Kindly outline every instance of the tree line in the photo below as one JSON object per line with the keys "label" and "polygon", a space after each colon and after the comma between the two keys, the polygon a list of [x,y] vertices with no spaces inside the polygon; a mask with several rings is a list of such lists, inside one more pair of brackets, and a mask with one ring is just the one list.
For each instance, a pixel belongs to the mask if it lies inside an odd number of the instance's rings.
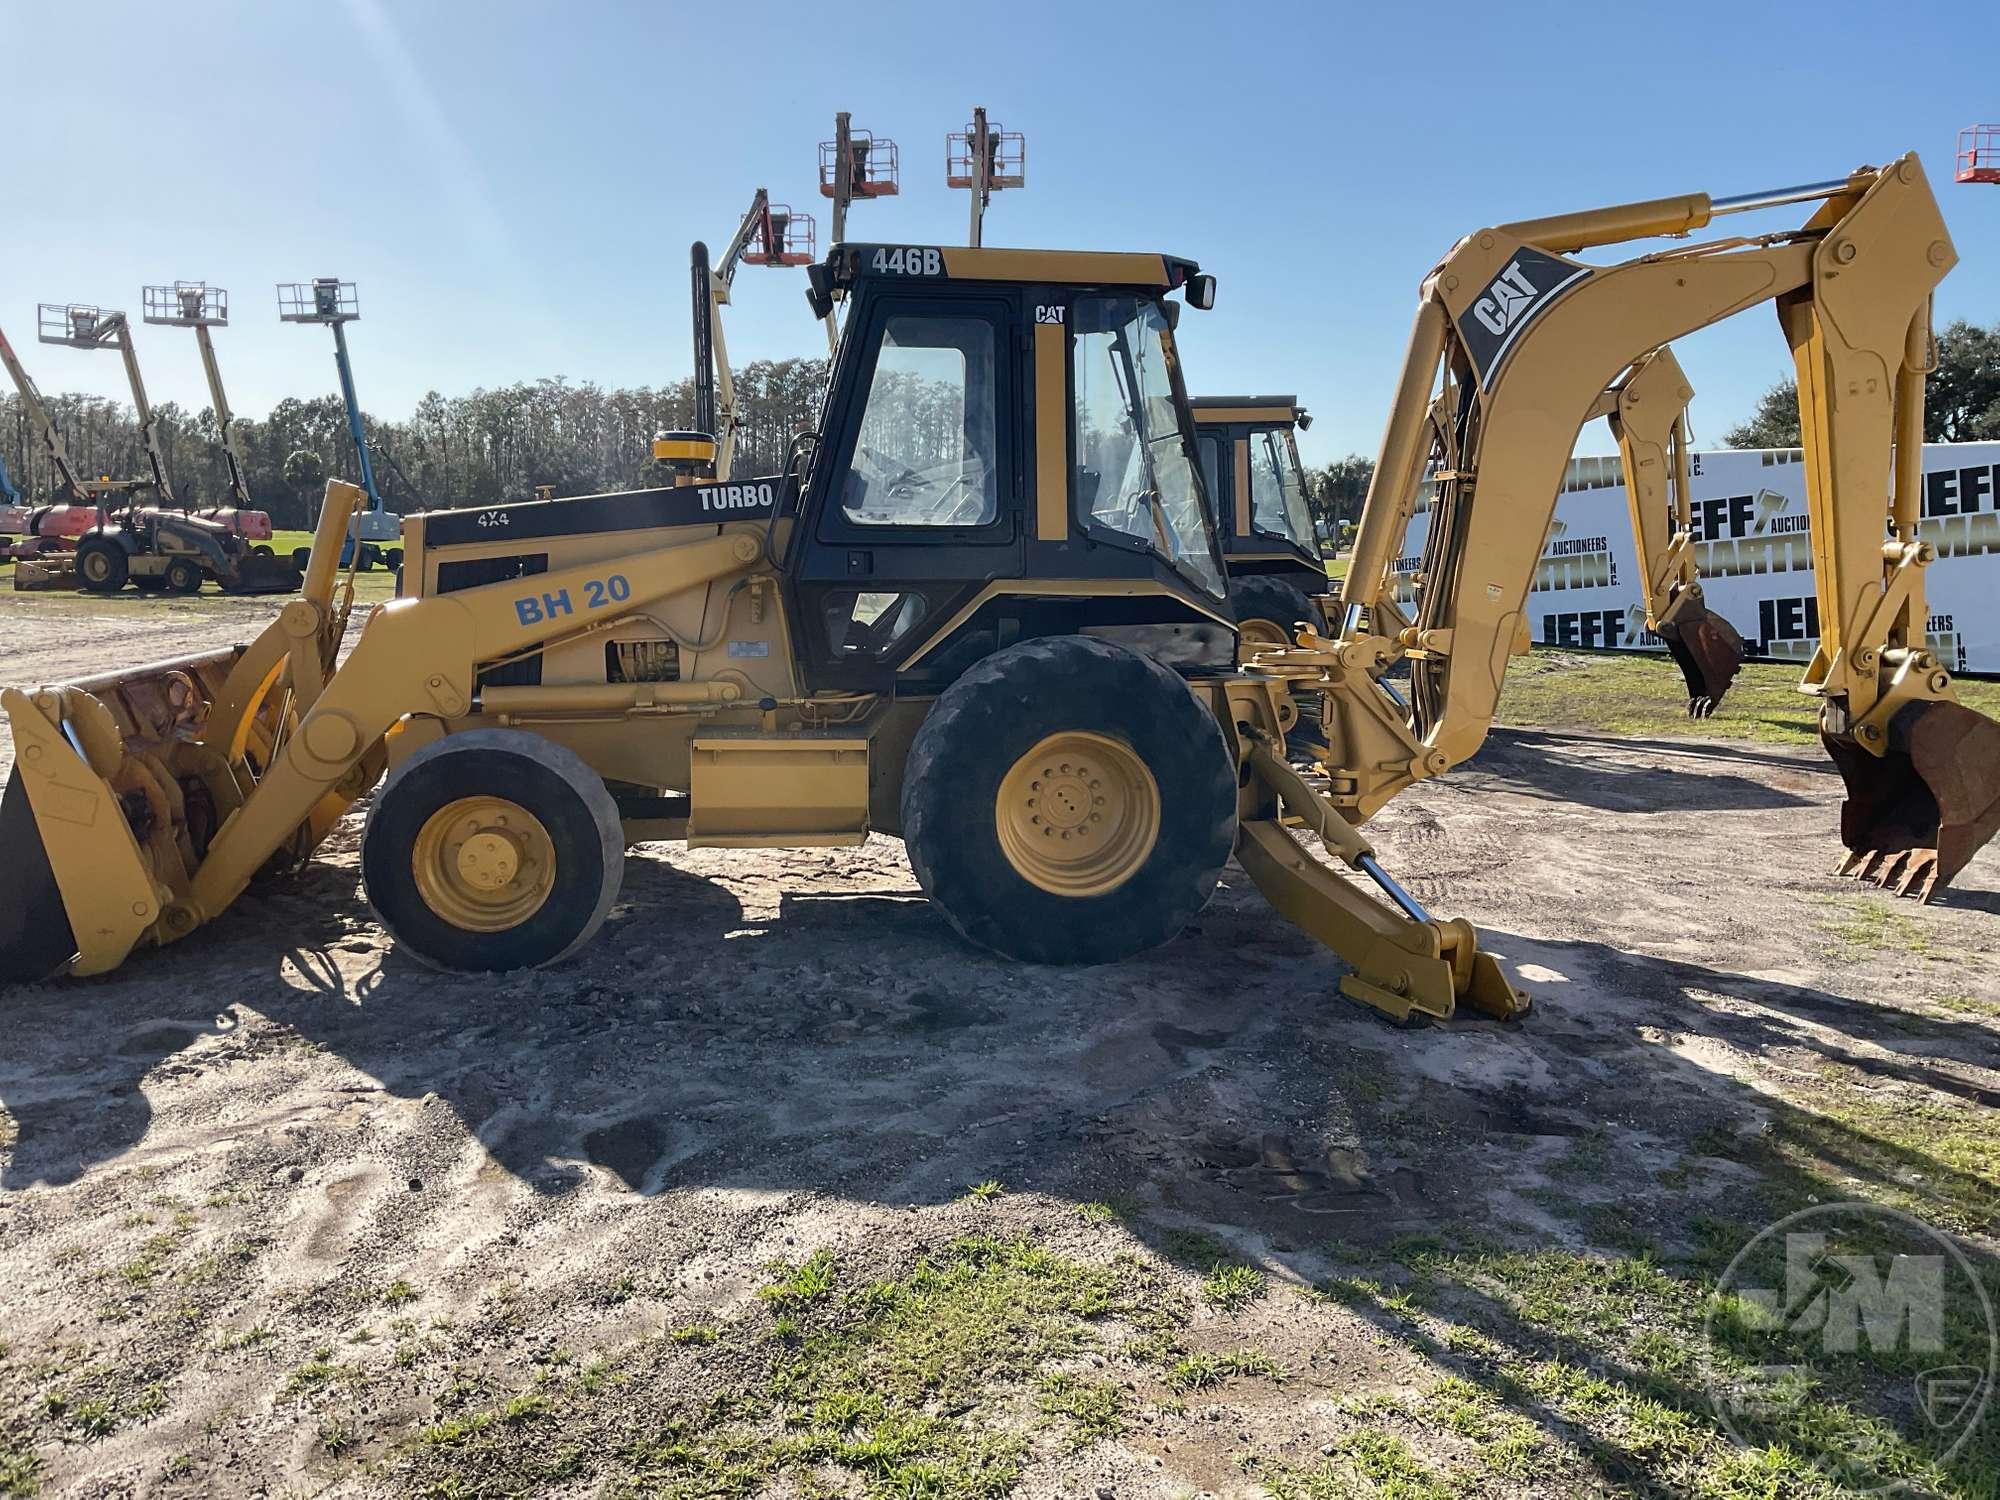
{"label": "tree line", "polygon": [[[390,508],[403,511],[483,505],[532,497],[544,485],[560,497],[642,487],[659,482],[649,446],[655,432],[694,426],[694,392],[691,378],[658,387],[612,388],[557,377],[451,397],[432,391],[401,421],[363,414],[379,486]],[[264,418],[236,417],[235,434],[253,501],[284,528],[310,528],[326,477],[359,481],[358,463],[338,396],[282,399]],[[814,428],[827,371],[824,358],[751,362],[734,375],[741,418],[734,467],[740,475],[780,471],[794,434]],[[135,416],[129,404],[98,396],[61,394],[46,398],[81,478],[132,478],[148,473]],[[166,402],[154,407],[160,439],[176,489],[189,505],[226,504],[229,484],[213,411]],[[45,497],[54,487],[50,464],[17,396],[0,397],[0,453],[22,492]],[[1329,535],[1338,521],[1357,518],[1373,463],[1355,454],[1306,475],[1309,500]]]}
{"label": "tree line", "polygon": [[[2000,323],[1984,328],[1957,319],[1938,334],[1936,342],[1937,366],[1925,385],[1925,440],[1932,442],[2000,441]],[[1801,437],[1795,380],[1781,380],[1762,394],[1750,419],[1726,432],[1722,441],[1729,448],[1779,448],[1799,446]]]}
{"label": "tree line", "polygon": [[[654,432],[694,426],[694,392],[691,378],[658,387],[608,388],[557,377],[451,397],[432,391],[401,421],[363,415],[381,487],[394,510],[453,508],[528,498],[545,485],[561,496],[643,487],[658,481],[649,446]],[[326,476],[358,480],[358,465],[339,398],[282,399],[263,419],[237,417],[236,434],[253,500],[285,528],[310,527]],[[794,435],[815,426],[827,370],[824,358],[754,361],[735,374],[742,428],[735,462],[738,473],[778,472]],[[1938,367],[1927,386],[1926,438],[1933,441],[2000,439],[2000,323],[1986,329],[1957,320],[1938,335]],[[101,397],[63,393],[48,400],[83,477],[130,478],[147,473],[136,422],[129,404]],[[155,408],[161,439],[176,486],[190,504],[223,504],[229,493],[213,412],[168,402]],[[1354,453],[1306,473],[1306,491],[1316,519],[1329,536],[1358,518],[1372,472],[1372,459]],[[46,496],[52,488],[50,465],[16,395],[0,396],[0,452],[23,492]],[[1789,447],[1799,442],[1795,387],[1787,380],[1767,390],[1750,419],[1724,434],[1729,447]]]}

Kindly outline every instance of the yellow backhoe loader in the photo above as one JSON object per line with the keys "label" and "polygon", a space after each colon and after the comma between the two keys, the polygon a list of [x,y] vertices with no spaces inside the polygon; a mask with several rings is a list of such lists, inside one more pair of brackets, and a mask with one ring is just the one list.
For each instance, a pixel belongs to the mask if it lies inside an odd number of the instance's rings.
{"label": "yellow backhoe loader", "polygon": [[[1930,713],[1949,707],[1946,684],[1897,641],[1923,624],[1913,551],[1885,552],[1890,437],[1922,388],[1908,334],[1952,254],[1914,160],[1835,184],[1807,229],[1728,252],[1667,258],[1573,327],[1571,344],[1627,335],[1590,370],[1537,352],[1536,325],[1635,270],[1571,267],[1564,294],[1534,292],[1508,349],[1476,344],[1477,366],[1455,365],[1461,479],[1442,479],[1439,532],[1454,538],[1454,573],[1431,582],[1409,639],[1386,636],[1384,535],[1422,476],[1437,362],[1460,338],[1447,327],[1530,249],[1519,230],[1474,235],[1428,285],[1418,342],[1363,530],[1368,566],[1346,595],[1354,622],[1333,638],[1309,630],[1241,670],[1172,332],[1179,303],[1211,306],[1215,283],[1190,262],[1160,256],[843,244],[810,271],[817,315],[841,292],[850,305],[821,422],[780,476],[405,517],[405,595],[374,610],[346,662],[333,666],[353,594],[329,560],[362,492],[331,483],[304,593],[247,649],[103,680],[0,694],[19,752],[0,810],[0,960],[13,978],[106,972],[143,944],[176,942],[220,916],[260,870],[305,857],[346,809],[377,784],[361,846],[368,899],[404,952],[443,969],[481,971],[552,962],[589,940],[615,899],[628,843],[677,837],[701,847],[839,846],[899,833],[932,904],[967,938],[1027,961],[1110,961],[1169,939],[1207,900],[1232,850],[1275,906],[1349,962],[1342,992],[1395,1016],[1518,1015],[1528,1006],[1463,919],[1436,920],[1383,870],[1359,824],[1399,789],[1471,752],[1489,721],[1561,470],[1584,417],[1624,366],[1720,311],[1674,292],[1735,253],[1766,261],[1723,285],[1735,306],[1783,291],[1800,347],[1838,367],[1825,306],[1888,352],[1893,394],[1832,404],[1817,362],[1807,380],[1817,535],[1867,532],[1873,577],[1842,587],[1817,683],[1857,741],[1889,697]],[[1545,223],[1551,248],[1698,223],[1716,207],[1696,198]],[[1325,776],[1300,771],[1285,758],[1296,686],[1325,694]],[[1866,669],[1894,650],[1885,680],[1845,658],[1862,636],[1849,604],[1883,622]],[[1373,674],[1395,655],[1410,658],[1415,699],[1403,709]],[[1548,393],[1534,421],[1498,405],[1519,378]],[[1872,760],[1849,780],[1859,798],[1888,787],[1897,767]],[[1309,829],[1358,879],[1325,864],[1293,832]]]}

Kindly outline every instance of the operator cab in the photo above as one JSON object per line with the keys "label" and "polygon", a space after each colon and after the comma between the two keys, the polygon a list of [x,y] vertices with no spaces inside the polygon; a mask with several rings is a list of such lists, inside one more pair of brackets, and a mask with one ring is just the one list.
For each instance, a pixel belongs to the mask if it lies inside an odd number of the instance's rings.
{"label": "operator cab", "polygon": [[1328,592],[1321,540],[1308,503],[1294,433],[1310,426],[1310,416],[1293,395],[1199,397],[1191,402],[1204,478],[1214,508],[1213,519],[1239,621],[1269,619],[1269,625],[1245,632],[1264,644],[1287,640],[1294,616],[1319,625],[1317,605],[1299,616],[1302,604]]}
{"label": "operator cab", "polygon": [[1205,396],[1191,399],[1205,481],[1216,507],[1216,529],[1225,559],[1234,573],[1240,563],[1297,559],[1324,575],[1320,536],[1307,500],[1294,432],[1310,427],[1311,417],[1292,395],[1274,396]]}
{"label": "operator cab", "polygon": [[1173,333],[1179,310],[1170,293],[1204,309],[1213,303],[1214,281],[1190,261],[1162,255],[842,244],[811,270],[813,310],[823,316],[838,293],[849,309],[784,571],[800,625],[802,666],[816,688],[937,690],[982,656],[1029,636],[1085,632],[1124,641],[1187,673],[1229,669],[1233,647],[1221,561],[1211,525]]}

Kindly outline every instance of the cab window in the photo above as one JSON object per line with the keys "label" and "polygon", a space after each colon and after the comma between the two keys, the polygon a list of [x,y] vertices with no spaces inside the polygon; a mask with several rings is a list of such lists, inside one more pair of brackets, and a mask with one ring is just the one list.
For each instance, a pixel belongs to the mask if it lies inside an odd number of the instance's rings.
{"label": "cab window", "polygon": [[1214,434],[1203,434],[1198,437],[1197,445],[1206,493],[1214,514],[1218,517],[1218,530],[1223,507],[1224,439]]}
{"label": "cab window", "polygon": [[854,524],[891,526],[981,526],[997,519],[995,376],[995,336],[992,322],[977,317],[892,315],[884,323],[857,444],[843,494],[843,513]]}
{"label": "cab window", "polygon": [[1288,433],[1273,429],[1253,435],[1250,446],[1252,493],[1251,515],[1254,528],[1271,535],[1283,537],[1303,546],[1313,545],[1314,529],[1299,473],[1296,455]]}
{"label": "cab window", "polygon": [[1079,297],[1072,307],[1072,354],[1074,491],[1089,523],[1163,556],[1204,590],[1221,595],[1223,581],[1205,508],[1202,484],[1182,428],[1169,324],[1157,301],[1126,296]]}

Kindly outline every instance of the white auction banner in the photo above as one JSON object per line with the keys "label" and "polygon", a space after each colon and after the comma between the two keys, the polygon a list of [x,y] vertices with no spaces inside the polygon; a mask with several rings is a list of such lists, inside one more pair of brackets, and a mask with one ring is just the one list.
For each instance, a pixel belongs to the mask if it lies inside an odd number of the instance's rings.
{"label": "white auction banner", "polygon": [[[1708,606],[1735,625],[1753,658],[1808,662],[1819,636],[1802,457],[1798,450],[1725,450],[1691,454],[1694,547]],[[1661,651],[1664,643],[1646,629],[1630,516],[1618,460],[1613,456],[1572,459],[1528,603],[1537,644]],[[1925,445],[1921,536],[1938,549],[1925,577],[1932,650],[1955,672],[2000,674],[2000,442]],[[1430,523],[1427,507],[1416,515],[1393,573],[1397,599],[1408,604]]]}

